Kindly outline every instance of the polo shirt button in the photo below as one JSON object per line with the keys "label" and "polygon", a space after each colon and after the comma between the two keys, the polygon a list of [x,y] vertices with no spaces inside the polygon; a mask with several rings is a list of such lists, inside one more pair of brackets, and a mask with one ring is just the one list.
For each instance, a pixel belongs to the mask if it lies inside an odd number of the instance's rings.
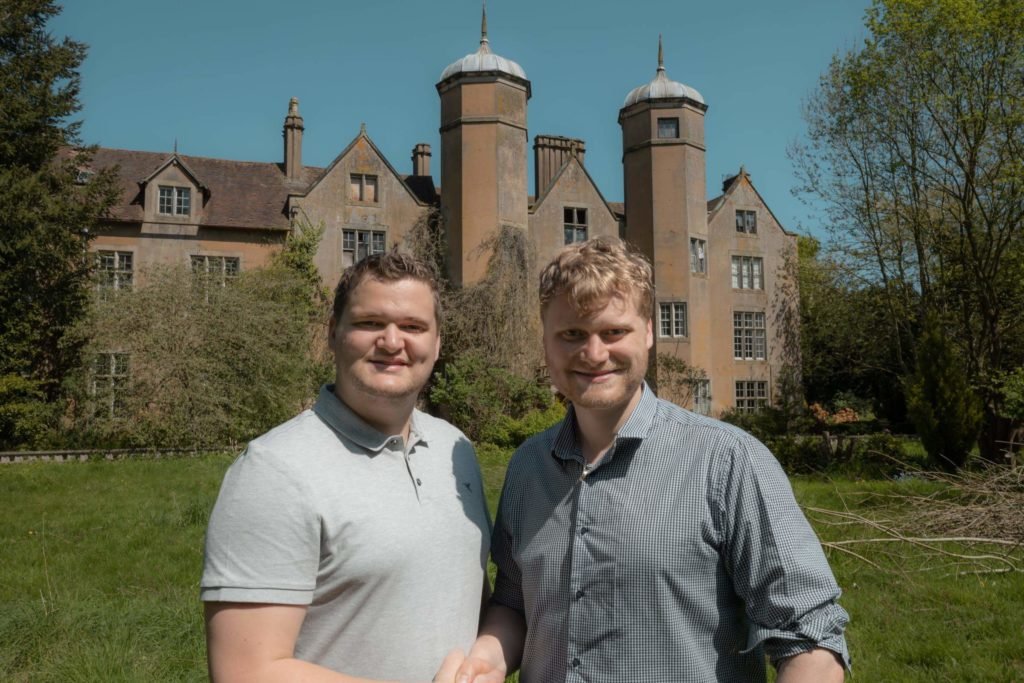
{"label": "polo shirt button", "polygon": [[581,589],[576,591],[575,596],[577,600],[582,598],[583,596],[584,598],[585,592]]}
{"label": "polo shirt button", "polygon": [[416,484],[419,486],[423,485],[422,484],[421,479],[419,478],[416,479]]}
{"label": "polo shirt button", "polygon": [[580,666],[581,662],[579,658],[574,657],[571,663],[574,668]]}
{"label": "polo shirt button", "polygon": [[584,526],[579,530],[579,534],[582,536],[588,533],[589,529],[588,528]]}

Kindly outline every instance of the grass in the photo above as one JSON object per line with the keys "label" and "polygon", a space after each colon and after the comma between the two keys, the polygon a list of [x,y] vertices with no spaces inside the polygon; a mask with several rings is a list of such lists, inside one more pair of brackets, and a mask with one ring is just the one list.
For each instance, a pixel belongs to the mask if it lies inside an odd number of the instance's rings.
{"label": "grass", "polygon": [[[205,653],[198,590],[204,526],[230,455],[187,459],[0,466],[0,498],[9,502],[0,521],[0,679],[7,681],[198,681],[206,678]],[[907,682],[1004,682],[1024,680],[1024,573],[958,576],[942,570],[921,571],[924,560],[912,554],[886,555],[879,549],[870,557],[884,568],[882,572],[853,557],[833,552],[829,558],[844,592],[842,603],[853,617],[848,634],[854,659],[855,680]],[[797,497],[804,506],[849,510],[897,520],[900,506],[878,495],[927,492],[937,485],[914,480],[895,482],[796,480]],[[481,463],[493,510],[499,492],[507,452],[482,448]],[[825,542],[872,534],[861,526],[834,527],[818,521],[814,525]]]}

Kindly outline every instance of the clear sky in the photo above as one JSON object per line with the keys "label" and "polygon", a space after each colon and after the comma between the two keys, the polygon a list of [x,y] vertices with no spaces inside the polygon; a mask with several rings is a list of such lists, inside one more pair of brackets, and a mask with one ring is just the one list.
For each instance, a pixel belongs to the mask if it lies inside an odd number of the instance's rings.
{"label": "clear sky", "polygon": [[[171,152],[176,139],[181,154],[267,162],[282,161],[282,126],[290,96],[298,97],[305,124],[303,163],[325,167],[358,134],[360,122],[399,173],[411,173],[410,152],[417,142],[432,144],[434,182],[440,182],[439,99],[434,86],[444,67],[479,47],[480,11],[479,0],[309,0],[289,2],[266,0],[178,0],[174,3],[119,0],[67,0],[63,13],[49,25],[55,35],[69,35],[91,46],[82,70],[83,141],[115,148]],[[533,136],[544,133],[585,139],[586,166],[608,201],[622,201],[621,133],[616,118],[627,92],[655,76],[658,34],[663,33],[667,76],[699,90],[709,106],[706,116],[708,196],[718,195],[722,180],[744,165],[769,206],[788,230],[821,233],[817,217],[790,194],[796,180],[785,148],[805,130],[800,110],[834,53],[854,48],[864,39],[863,16],[869,0],[738,0],[700,3],[682,0],[491,0],[487,5],[490,46],[495,53],[520,63],[533,85],[528,116],[531,167]]]}

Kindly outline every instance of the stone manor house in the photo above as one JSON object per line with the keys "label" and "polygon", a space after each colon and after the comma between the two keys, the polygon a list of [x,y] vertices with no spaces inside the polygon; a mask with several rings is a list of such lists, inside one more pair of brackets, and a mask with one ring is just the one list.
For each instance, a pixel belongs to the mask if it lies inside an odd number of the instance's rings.
{"label": "stone manor house", "polygon": [[[121,197],[93,244],[100,270],[99,287],[131,287],[135,272],[153,264],[179,262],[225,281],[241,271],[263,266],[299,218],[326,225],[316,261],[326,284],[333,285],[344,268],[360,258],[401,243],[406,232],[427,213],[439,209],[446,232],[448,276],[455,285],[473,283],[483,277],[488,257],[478,246],[504,224],[524,229],[535,247],[538,264],[544,264],[565,244],[600,235],[620,235],[645,254],[654,266],[657,298],[653,315],[657,353],[669,353],[706,372],[708,379],[699,383],[689,407],[706,414],[757,409],[776,395],[785,366],[795,360],[793,316],[797,293],[784,267],[795,259],[796,238],[779,224],[743,169],[725,181],[720,195],[707,199],[704,124],[707,105],[698,90],[667,78],[660,43],[656,76],[628,93],[617,116],[622,131],[623,203],[608,201],[586,171],[584,140],[539,134],[533,140],[535,183],[532,195],[527,186],[528,141],[527,108],[532,86],[521,66],[490,51],[484,16],[479,49],[444,68],[436,85],[440,101],[440,187],[431,174],[431,146],[419,143],[412,149],[410,173],[401,173],[380,151],[363,128],[325,169],[302,165],[303,118],[293,97],[283,123],[283,159],[279,162],[246,162],[185,155],[99,148],[92,163],[97,167],[120,166]],[[129,370],[122,354],[111,354],[100,381],[115,383]]]}

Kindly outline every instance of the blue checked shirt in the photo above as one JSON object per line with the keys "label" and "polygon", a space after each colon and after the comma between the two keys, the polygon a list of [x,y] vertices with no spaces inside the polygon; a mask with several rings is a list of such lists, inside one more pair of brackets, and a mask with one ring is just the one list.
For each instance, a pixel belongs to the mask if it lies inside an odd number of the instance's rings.
{"label": "blue checked shirt", "polygon": [[673,683],[713,681],[747,683],[766,680],[765,653],[774,661],[817,647],[830,649],[850,663],[843,632],[849,616],[835,601],[841,595],[817,539],[795,501],[787,477],[769,451],[753,437],[724,423],[690,413],[659,399],[645,385],[642,398],[601,463],[586,473],[572,408],[563,422],[527,441],[515,453],[508,468],[492,541],[493,558],[499,569],[493,601],[524,613],[527,631],[521,674],[522,683],[548,683],[557,681]]}

